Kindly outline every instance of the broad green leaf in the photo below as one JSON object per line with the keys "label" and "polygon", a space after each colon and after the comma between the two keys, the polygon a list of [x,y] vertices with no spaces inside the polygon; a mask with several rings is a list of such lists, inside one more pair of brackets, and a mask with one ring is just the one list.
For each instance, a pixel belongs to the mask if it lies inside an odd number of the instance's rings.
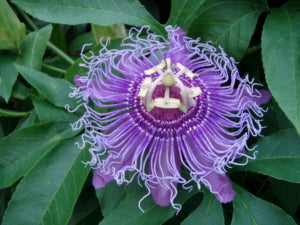
{"label": "broad green leaf", "polygon": [[223,213],[222,204],[216,199],[214,195],[210,193],[206,188],[204,191],[204,199],[201,203],[199,207],[188,216],[181,224],[184,225],[196,225],[194,224],[201,225],[220,225],[224,224],[224,220]]}
{"label": "broad green leaf", "polygon": [[[99,223],[99,225],[116,225],[114,224],[123,225],[161,225],[165,221],[172,217],[177,211],[170,206],[166,207],[161,207],[155,204],[150,196],[149,196],[141,202],[141,206],[144,212],[141,211],[138,206],[139,201],[148,193],[145,187],[139,187],[135,180],[133,183],[129,185],[124,187],[126,194],[125,198],[121,200],[116,208]],[[175,200],[176,203],[182,203],[188,199],[192,194],[184,190],[180,190],[176,199]]]}
{"label": "broad green leaf", "polygon": [[193,37],[200,37],[203,42],[208,41],[212,41],[215,46],[221,45],[228,54],[238,60],[240,60],[245,54],[250,42],[250,40],[254,32],[258,19],[262,12],[268,8],[263,4],[258,4],[257,1],[217,1],[205,10],[201,14],[195,21],[190,28],[189,35]]}
{"label": "broad green leaf", "polygon": [[278,105],[274,98],[269,99],[271,100],[264,106],[268,109],[267,111],[264,115],[263,125],[264,127],[262,135],[266,136],[270,135],[277,131],[287,129],[293,129],[294,127],[290,121]]}
{"label": "broad green leaf", "polygon": [[59,107],[65,107],[66,104],[68,104],[72,107],[76,106],[76,104],[75,100],[69,97],[69,93],[71,92],[71,87],[75,87],[72,84],[67,81],[63,79],[50,77],[50,76],[44,73],[34,70],[30,68],[18,65],[15,65],[17,69],[27,82],[31,84],[34,87],[50,101],[50,102]]}
{"label": "broad green leaf", "polygon": [[171,11],[169,19],[167,23],[167,24],[180,26],[181,27],[186,30],[188,30],[191,24],[198,14],[197,11],[202,8],[201,7],[205,0],[172,0],[171,5]]}
{"label": "broad green leaf", "polygon": [[14,3],[33,16],[41,20],[54,23],[58,23],[74,25],[76,24],[89,23],[107,26],[108,25],[120,23],[123,23],[136,26],[150,25],[155,32],[160,33],[165,33],[162,25],[159,24],[145,9],[138,0],[114,0],[106,1],[108,0],[89,1],[67,0],[50,1],[38,0],[13,0]]}
{"label": "broad green leaf", "polygon": [[6,190],[4,189],[0,189],[0,225],[2,222],[2,220],[4,213],[6,202],[6,198],[5,193],[6,195]]}
{"label": "broad green leaf", "polygon": [[14,132],[0,141],[0,178],[0,188],[4,188],[11,185],[25,174],[39,162],[45,155],[48,152],[54,147],[62,140],[73,136],[76,134],[71,129],[69,123],[49,123],[45,124],[37,125],[25,128]]}
{"label": "broad green leaf", "polygon": [[118,38],[122,38],[126,37],[126,32],[125,25],[123,24],[115,24],[107,26],[104,26],[92,24],[92,30],[95,42],[98,43],[99,43],[100,38],[103,41],[107,39],[108,38],[114,39]]}
{"label": "broad green leaf", "polygon": [[19,121],[18,125],[15,130],[19,130],[24,128],[32,126],[36,123],[38,122],[38,120],[35,110],[32,110],[30,114],[28,116],[24,117]]}
{"label": "broad green leaf", "polygon": [[125,197],[126,195],[126,193],[124,189],[124,186],[118,186],[114,180],[105,185],[105,187],[97,189],[96,190],[96,194],[98,199],[101,206],[101,211],[103,215],[104,216],[108,216],[120,203]]}
{"label": "broad green leaf", "polygon": [[17,78],[18,74],[17,70],[16,70],[14,65],[16,58],[10,54],[0,53],[0,96],[3,97],[6,102],[8,102],[9,98],[10,98],[13,86]]}
{"label": "broad green leaf", "polygon": [[22,100],[24,100],[29,97],[31,93],[30,92],[30,88],[29,88],[24,84],[20,81],[17,80],[15,84],[14,85],[12,92],[11,96],[12,95],[15,98]]}
{"label": "broad green leaf", "polygon": [[274,98],[295,127],[300,136],[300,63],[300,14],[296,11],[282,8],[280,9],[274,9],[267,18],[263,28],[262,39],[262,54],[263,64],[265,71],[267,84]]}
{"label": "broad green leaf", "polygon": [[[93,36],[92,32],[86,32],[88,33],[84,33],[74,38],[74,40],[72,41],[68,47],[68,50],[71,52],[80,52],[85,44],[92,44],[90,45],[85,47],[85,50],[87,50],[91,49],[94,44],[96,44],[96,43]],[[74,65],[73,63],[72,67]]]}
{"label": "broad green leaf", "polygon": [[276,196],[284,210],[290,214],[290,215],[295,216],[297,215],[297,211],[299,207],[300,199],[300,191],[299,193],[300,188],[300,184],[297,184],[283,181],[275,179],[269,178],[268,180],[271,186],[273,192]]}
{"label": "broad green leaf", "polygon": [[51,42],[57,47],[64,52],[67,52],[67,47],[66,38],[69,38],[69,34],[65,32],[65,30],[64,25],[60,24],[52,24],[53,28],[51,36]]}
{"label": "broad green leaf", "polygon": [[19,21],[18,17],[16,16],[14,12],[9,5],[6,0],[0,0],[0,25],[1,23],[0,30],[0,49],[18,49],[20,46],[22,42],[25,35],[25,25]]}
{"label": "broad green leaf", "polygon": [[246,171],[250,171],[270,176],[279,179],[297,183],[300,183],[300,138],[297,134],[294,129],[287,129],[275,133],[272,135],[265,137],[258,141],[257,145],[257,149],[258,153],[255,160],[250,160],[246,166],[239,167],[235,167],[234,170]]}
{"label": "broad green leaf", "polygon": [[292,9],[299,10],[300,8],[300,4],[299,0],[289,0],[287,3],[282,6],[282,7]]}
{"label": "broad green leaf", "polygon": [[280,208],[268,202],[258,198],[248,192],[242,188],[234,184],[234,189],[236,193],[235,199],[233,203],[234,208],[232,221],[231,225],[251,224],[256,225],[271,225],[269,224],[276,225],[296,225],[293,219]]}
{"label": "broad green leaf", "polygon": [[70,113],[64,109],[56,107],[47,101],[43,100],[34,100],[33,103],[38,117],[41,122],[63,121],[68,122],[73,122],[77,120],[78,118],[75,114],[71,113]]}
{"label": "broad green leaf", "polygon": [[2,130],[2,125],[0,123],[0,140],[4,137],[3,128]]}
{"label": "broad green leaf", "polygon": [[33,69],[40,70],[41,68],[42,60],[46,49],[47,41],[49,40],[52,29],[52,25],[49,25],[37,31],[29,33],[25,38],[21,49],[22,53],[20,60],[18,64],[29,67]]}
{"label": "broad green leaf", "polygon": [[[94,187],[90,187],[83,190],[74,208],[72,216],[69,221],[67,225],[97,225],[101,219],[102,218],[101,211],[99,204],[95,195]],[[91,185],[90,179],[87,179],[86,184],[87,182]]]}
{"label": "broad green leaf", "polygon": [[55,225],[53,224],[61,225],[66,224],[71,216],[74,206],[89,172],[91,170],[85,167],[82,161],[87,161],[89,157],[87,149],[79,150],[73,143],[80,141],[81,137],[76,137],[71,139],[63,141],[48,154],[22,179],[13,195],[5,214],[3,221],[3,225]]}

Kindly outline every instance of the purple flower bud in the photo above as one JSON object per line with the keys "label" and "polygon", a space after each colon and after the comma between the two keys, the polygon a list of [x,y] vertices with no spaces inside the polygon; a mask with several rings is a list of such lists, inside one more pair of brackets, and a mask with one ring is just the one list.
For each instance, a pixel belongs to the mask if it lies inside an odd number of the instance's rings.
{"label": "purple flower bud", "polygon": [[[80,100],[79,105],[85,108],[85,114],[73,125],[74,131],[84,127],[83,142],[90,144],[90,151],[92,158],[88,163],[96,169],[93,180],[95,188],[103,187],[109,181],[114,179],[119,184],[131,182],[136,175],[142,181],[157,204],[163,206],[171,205],[179,211],[181,205],[173,203],[177,193],[177,185],[187,188],[191,181],[195,181],[199,189],[203,183],[222,203],[232,202],[235,194],[230,181],[226,174],[226,169],[233,165],[239,165],[234,161],[241,156],[245,158],[244,165],[251,158],[255,158],[255,151],[250,158],[245,151],[254,151],[247,146],[248,137],[260,135],[262,129],[261,120],[264,111],[259,105],[267,102],[271,96],[267,91],[256,89],[257,84],[247,76],[243,79],[239,74],[234,59],[227,57],[222,48],[216,48],[207,43],[201,43],[197,40],[187,38],[183,29],[166,26],[169,41],[158,35],[149,32],[149,27],[145,26],[139,30],[132,28],[128,37],[122,41],[122,50],[108,50],[104,44],[98,55],[82,56],[89,71],[86,76],[75,76],[75,84],[79,87],[70,94]],[[188,170],[189,178],[181,176],[181,170]],[[91,107],[90,100],[96,105]]]}

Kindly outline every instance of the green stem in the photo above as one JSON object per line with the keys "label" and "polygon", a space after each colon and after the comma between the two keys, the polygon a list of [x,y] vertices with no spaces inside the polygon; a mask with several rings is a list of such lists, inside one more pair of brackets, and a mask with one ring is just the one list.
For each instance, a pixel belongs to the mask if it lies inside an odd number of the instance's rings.
{"label": "green stem", "polygon": [[22,10],[16,6],[21,15],[23,16],[26,21],[33,29],[33,30],[37,31],[35,30],[38,30],[38,28],[32,21],[28,15]]}
{"label": "green stem", "polygon": [[49,41],[48,40],[47,45],[48,47],[58,55],[66,61],[70,63],[72,65],[75,61],[67,55],[57,47]]}
{"label": "green stem", "polygon": [[67,71],[57,67],[53,66],[43,63],[42,62],[42,67],[43,67],[50,70],[60,73],[65,74]]}
{"label": "green stem", "polygon": [[9,110],[3,109],[0,108],[0,116],[5,117],[22,117],[27,115],[31,112],[21,112]]}
{"label": "green stem", "polygon": [[[74,63],[74,60],[71,58],[57,47],[52,43],[49,40],[47,43],[48,48],[49,48],[53,51],[63,59],[69,63],[72,64]],[[22,10],[18,8],[21,14],[29,25],[31,26],[33,30],[37,31],[38,29],[38,28],[32,21],[28,15]]]}

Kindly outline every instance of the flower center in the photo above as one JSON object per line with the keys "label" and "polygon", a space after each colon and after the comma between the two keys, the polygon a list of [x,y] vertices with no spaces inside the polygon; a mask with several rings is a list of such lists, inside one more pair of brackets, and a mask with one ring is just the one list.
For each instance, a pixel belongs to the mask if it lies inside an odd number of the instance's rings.
{"label": "flower center", "polygon": [[[191,71],[180,63],[172,64],[171,59],[167,58],[166,60],[162,60],[159,64],[149,69],[144,71],[144,73],[147,77],[143,80],[141,87],[138,94],[138,97],[143,97],[143,102],[148,112],[152,111],[155,107],[165,109],[180,109],[184,114],[192,107],[196,104],[193,98],[200,95],[202,92],[200,87],[186,87],[183,83],[179,78],[180,75],[184,75],[190,78],[192,78],[197,75]],[[164,96],[157,96],[153,95],[154,91],[160,86],[164,86]],[[171,90],[174,90],[174,86],[175,87],[180,90],[180,96],[171,97]],[[155,80],[150,76],[156,73],[159,75]]]}

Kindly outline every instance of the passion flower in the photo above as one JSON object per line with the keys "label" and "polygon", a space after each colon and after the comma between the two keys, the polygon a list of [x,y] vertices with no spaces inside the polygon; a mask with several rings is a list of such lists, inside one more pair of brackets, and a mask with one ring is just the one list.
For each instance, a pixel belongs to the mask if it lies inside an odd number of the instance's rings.
{"label": "passion flower", "polygon": [[[108,182],[114,179],[119,184],[131,182],[136,175],[144,184],[156,203],[161,206],[171,205],[179,210],[181,205],[173,203],[177,193],[177,185],[181,184],[185,188],[192,181],[196,182],[199,189],[203,183],[222,203],[232,202],[235,195],[232,185],[226,174],[226,168],[236,164],[236,158],[245,157],[245,165],[249,158],[256,157],[245,154],[249,149],[247,142],[250,136],[259,136],[262,130],[261,119],[264,111],[259,105],[267,102],[271,96],[267,91],[255,89],[258,85],[247,77],[241,78],[234,59],[227,56],[221,47],[216,48],[208,43],[201,43],[199,39],[194,40],[187,37],[183,29],[167,26],[168,39],[150,32],[149,27],[145,26],[139,30],[135,28],[130,29],[129,36],[122,41],[122,50],[110,49],[104,44],[98,55],[82,56],[89,71],[85,76],[76,75],[74,80],[78,88],[74,89],[70,96],[79,99],[79,105],[85,108],[85,113],[73,126],[74,131],[84,127],[83,143],[90,143],[91,161],[87,163],[96,168],[93,179],[93,185],[97,188],[103,187]],[[182,176],[182,170],[188,170],[189,178]],[[94,104],[92,108],[90,101]]]}

